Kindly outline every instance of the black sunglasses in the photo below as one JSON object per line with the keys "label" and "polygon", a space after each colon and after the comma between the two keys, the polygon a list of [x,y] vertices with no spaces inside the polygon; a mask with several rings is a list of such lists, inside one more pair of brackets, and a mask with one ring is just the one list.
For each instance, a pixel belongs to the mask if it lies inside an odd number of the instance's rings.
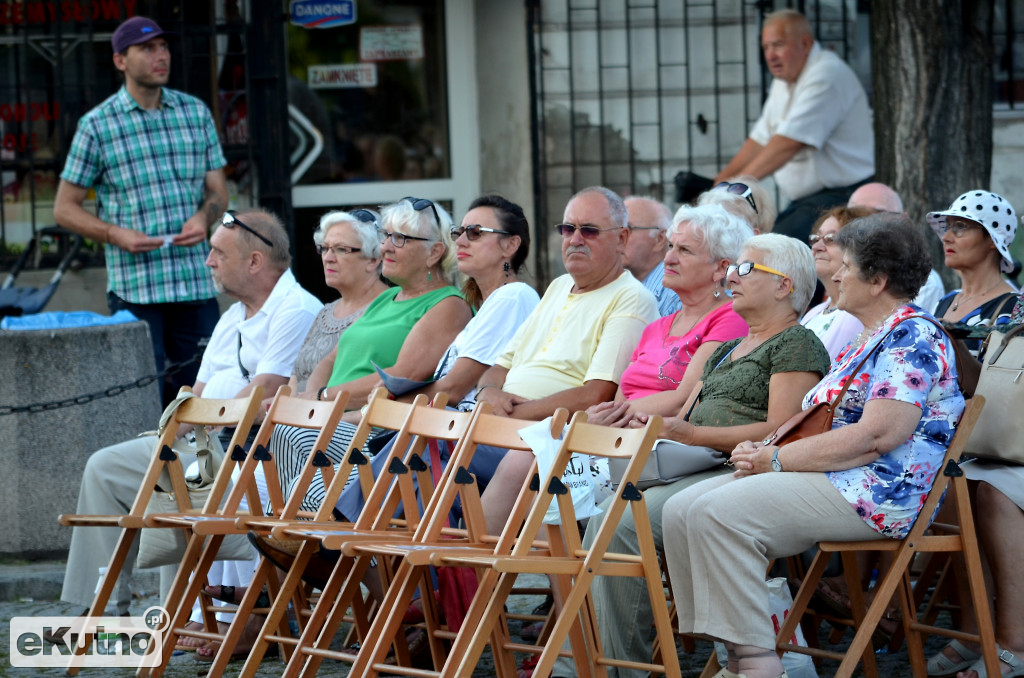
{"label": "black sunglasses", "polygon": [[570,238],[578,230],[584,239],[592,239],[598,237],[602,232],[614,230],[618,230],[618,227],[605,228],[601,228],[591,225],[583,225],[579,226],[569,223],[561,223],[554,226],[557,232],[564,238]]}
{"label": "black sunglasses", "polygon": [[729,193],[737,195],[747,201],[756,214],[760,214],[752,195],[752,189],[747,185],[743,183],[738,183],[722,182],[715,186],[712,190],[724,190]]}
{"label": "black sunglasses", "polygon": [[485,227],[477,224],[465,226],[454,227],[449,231],[453,240],[457,240],[464,233],[469,241],[475,241],[479,239],[483,233],[492,233],[506,235],[511,235],[511,233],[505,230],[496,229]]}
{"label": "black sunglasses", "polygon": [[362,223],[373,224],[377,224],[377,218],[371,210],[363,209],[356,209],[349,212],[350,215],[354,217]]}
{"label": "black sunglasses", "polygon": [[243,222],[230,212],[226,212],[222,218],[221,223],[225,228],[232,229],[237,225],[252,234],[273,250],[273,243],[267,238]]}
{"label": "black sunglasses", "polygon": [[442,223],[435,205],[431,200],[420,198],[408,197],[408,196],[401,199],[409,202],[416,211],[421,211],[429,207],[433,211],[438,228],[441,229]]}

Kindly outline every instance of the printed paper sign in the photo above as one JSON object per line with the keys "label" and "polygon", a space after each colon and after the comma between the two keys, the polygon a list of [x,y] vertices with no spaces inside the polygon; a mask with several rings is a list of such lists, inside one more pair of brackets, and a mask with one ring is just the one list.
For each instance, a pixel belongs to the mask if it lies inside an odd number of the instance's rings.
{"label": "printed paper sign", "polygon": [[374,87],[378,85],[377,69],[376,64],[370,63],[368,64],[350,64],[316,65],[308,67],[308,84],[311,89],[355,88]]}
{"label": "printed paper sign", "polygon": [[365,27],[360,30],[360,60],[365,62],[422,59],[424,55],[422,28],[418,25],[402,26]]}

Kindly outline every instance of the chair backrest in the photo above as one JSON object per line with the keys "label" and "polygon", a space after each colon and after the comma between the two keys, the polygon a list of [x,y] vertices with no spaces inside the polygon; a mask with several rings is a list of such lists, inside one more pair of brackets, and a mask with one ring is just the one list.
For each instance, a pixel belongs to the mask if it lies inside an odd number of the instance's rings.
{"label": "chair backrest", "polygon": [[[177,500],[180,511],[189,511],[191,507],[182,465],[178,455],[173,449],[180,425],[204,426],[211,430],[219,428],[234,428],[233,434],[225,450],[225,461],[221,466],[211,488],[209,496],[202,510],[206,513],[216,511],[231,480],[231,465],[226,461],[243,449],[263,397],[263,388],[257,385],[250,392],[248,396],[232,399],[213,399],[194,396],[183,401],[170,416],[163,430],[159,433],[154,459],[147,470],[133,504],[129,515],[143,516],[158,482],[164,472],[170,477],[171,489]],[[183,386],[178,393],[179,398],[193,391],[187,386]]]}
{"label": "chair backrest", "polygon": [[290,510],[293,517],[298,509],[298,501],[286,506],[275,462],[267,447],[275,426],[284,425],[320,430],[313,450],[325,449],[343,414],[350,395],[343,390],[333,401],[314,401],[291,396],[288,386],[281,386],[272,402],[248,454],[244,456],[233,451],[229,458],[241,466],[238,478],[225,504],[224,514],[236,512],[242,498],[246,498],[249,512],[254,515],[262,513],[263,509],[255,479],[256,465],[262,465],[266,481],[269,503],[276,515],[287,517],[285,511]]}
{"label": "chair backrest", "polygon": [[445,395],[440,401],[435,397],[433,407],[421,406],[413,408],[406,423],[394,438],[382,471],[367,496],[364,507],[354,525],[359,529],[386,529],[401,504],[404,514],[404,528],[414,533],[420,524],[420,513],[412,477],[415,472],[423,502],[429,506],[434,496],[434,482],[423,456],[430,441],[445,441],[455,449],[470,428],[475,413],[440,408],[436,405],[447,400]]}
{"label": "chair backrest", "polygon": [[[523,536],[530,538],[518,540],[513,550],[513,555],[526,555],[531,548],[530,539],[537,539],[541,533],[548,508],[552,501],[557,502],[561,525],[574,525],[577,520],[570,492],[561,481],[562,475],[576,453],[611,459],[629,459],[613,501],[606,508],[602,525],[590,549],[590,553],[603,554],[611,540],[615,529],[627,505],[638,506],[642,501],[642,495],[636,487],[640,475],[661,428],[662,419],[653,415],[643,428],[614,428],[586,423],[586,412],[576,412],[551,467],[544,478],[540,478],[538,499],[532,506],[522,531]],[[562,530],[569,554],[583,551],[577,530]]]}
{"label": "chair backrest", "polygon": [[[472,541],[479,541],[485,533],[480,497],[475,482],[468,482],[473,477],[467,472],[474,453],[481,444],[510,450],[531,451],[530,446],[521,438],[520,430],[535,425],[535,421],[523,420],[492,414],[488,405],[481,405],[474,411],[476,416],[467,433],[452,452],[444,473],[438,482],[441,491],[434,495],[424,511],[427,518],[414,535],[414,541],[435,542],[448,529],[448,517],[457,497],[461,500],[463,514]],[[527,497],[532,491],[528,483],[523,487],[507,524],[521,523],[529,504]],[[568,411],[560,407],[551,418],[552,437],[560,436],[568,417]]]}

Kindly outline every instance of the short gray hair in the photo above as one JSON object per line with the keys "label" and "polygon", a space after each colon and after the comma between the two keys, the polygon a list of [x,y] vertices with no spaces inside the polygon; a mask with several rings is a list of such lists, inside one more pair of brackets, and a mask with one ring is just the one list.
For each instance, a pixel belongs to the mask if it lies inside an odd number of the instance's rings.
{"label": "short gray hair", "polygon": [[[651,230],[647,231],[652,239],[657,237],[659,233],[667,233],[672,226],[672,214],[670,210],[664,203],[649,196],[642,196],[630,195],[623,199],[623,205],[632,200],[635,201],[641,201],[653,206],[657,221],[649,226],[656,226],[658,230]],[[628,223],[628,204],[627,207],[627,221]],[[629,227],[633,225],[626,223]]]}
{"label": "short gray hair", "polygon": [[342,223],[348,223],[356,234],[360,241],[361,251],[362,256],[367,259],[373,259],[380,258],[380,243],[378,233],[380,222],[380,216],[375,210],[365,210],[374,216],[376,220],[372,223],[364,222],[345,211],[337,210],[326,213],[322,216],[318,225],[313,234],[313,240],[317,246],[321,246],[327,233],[333,226]]}
{"label": "short gray hair", "polygon": [[628,212],[623,200],[619,195],[607,188],[602,186],[590,186],[579,191],[573,195],[569,202],[590,193],[595,193],[599,194],[605,198],[608,205],[609,211],[611,217],[612,225],[619,228],[628,228]]}
{"label": "short gray hair", "polygon": [[746,250],[756,250],[764,254],[764,265],[784,273],[793,281],[793,292],[790,296],[792,307],[798,316],[804,312],[813,294],[817,280],[812,251],[807,244],[791,237],[779,234],[770,233],[751,237],[742,248]]}
{"label": "short gray hair", "polygon": [[690,226],[701,242],[708,250],[712,259],[716,261],[726,259],[731,262],[735,262],[745,242],[754,236],[753,230],[748,223],[739,217],[729,212],[720,204],[693,207],[684,205],[678,209],[673,218],[669,234],[677,234],[684,223]]}
{"label": "short gray hair", "polygon": [[386,230],[398,231],[407,235],[426,237],[433,241],[440,242],[446,250],[439,263],[444,279],[450,284],[455,284],[458,275],[456,250],[451,234],[453,223],[451,217],[441,205],[431,199],[434,209],[425,208],[421,210],[416,210],[409,199],[402,199],[381,209],[381,222]]}

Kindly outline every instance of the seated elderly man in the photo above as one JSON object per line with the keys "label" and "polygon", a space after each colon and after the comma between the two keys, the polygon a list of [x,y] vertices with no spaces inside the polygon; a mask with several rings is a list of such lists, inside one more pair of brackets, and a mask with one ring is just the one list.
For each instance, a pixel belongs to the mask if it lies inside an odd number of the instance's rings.
{"label": "seated elderly man", "polygon": [[668,231],[672,224],[672,214],[664,204],[652,198],[635,196],[629,196],[623,200],[628,212],[628,228],[630,235],[627,241],[623,259],[624,267],[655,296],[660,316],[672,315],[682,307],[677,295],[663,286],[664,260],[668,247]]}
{"label": "seated elderly man", "polygon": [[[289,237],[277,216],[262,210],[253,210],[226,216],[210,239],[211,252],[206,262],[218,290],[238,300],[221,317],[205,350],[193,391],[198,395],[213,398],[243,397],[259,384],[270,394],[288,382],[297,353],[322,304],[301,287],[290,270]],[[78,514],[115,514],[129,511],[154,451],[155,437],[142,437],[104,448],[90,455],[83,473],[77,508]],[[119,537],[116,529],[76,526],[73,531],[61,599],[87,607],[92,604],[100,566],[107,565]],[[136,540],[114,591],[114,602],[119,613],[127,613],[131,598],[129,583],[137,551]],[[166,592],[174,573],[173,566],[161,570],[162,589]],[[186,465],[195,459],[183,454],[182,461]],[[251,561],[244,561],[251,577]]]}

